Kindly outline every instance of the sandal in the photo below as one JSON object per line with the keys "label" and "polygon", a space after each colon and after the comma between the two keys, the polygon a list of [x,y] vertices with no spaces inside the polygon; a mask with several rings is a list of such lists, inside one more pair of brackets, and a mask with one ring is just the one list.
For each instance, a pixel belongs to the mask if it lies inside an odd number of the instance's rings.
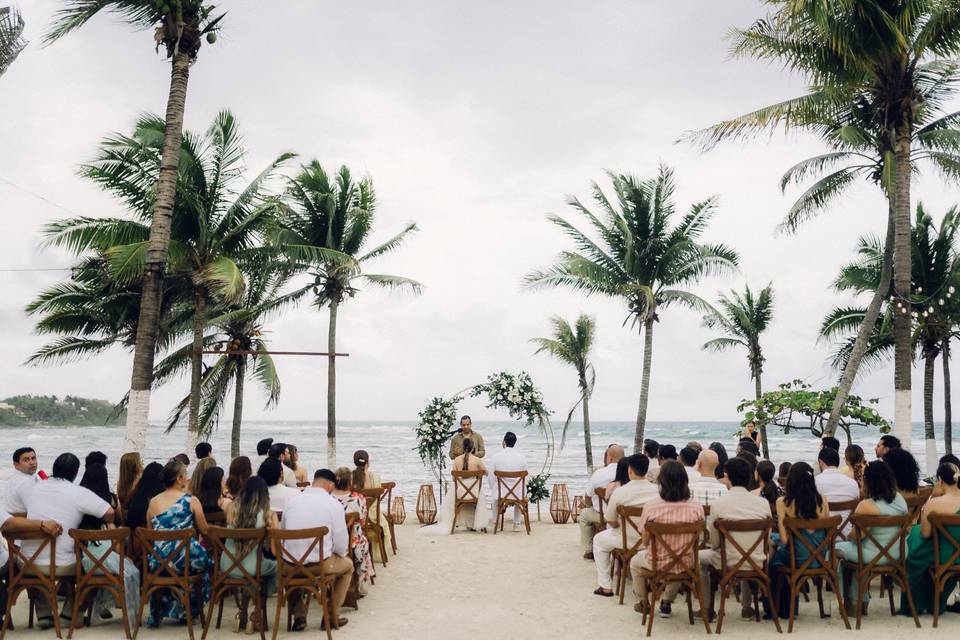
{"label": "sandal", "polygon": [[615,595],[612,590],[608,592],[604,590],[599,586],[592,594],[605,597],[612,597]]}
{"label": "sandal", "polygon": [[646,615],[649,613],[649,608],[647,602],[638,602],[634,604],[634,611],[641,614]]}

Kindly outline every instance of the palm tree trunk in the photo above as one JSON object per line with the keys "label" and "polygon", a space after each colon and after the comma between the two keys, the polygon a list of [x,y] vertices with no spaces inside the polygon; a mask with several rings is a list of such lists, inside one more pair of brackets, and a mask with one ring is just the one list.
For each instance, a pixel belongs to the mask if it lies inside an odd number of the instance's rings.
{"label": "palm tree trunk", "polygon": [[245,376],[246,356],[240,356],[237,362],[235,377],[235,398],[232,422],[231,439],[231,459],[235,458],[240,455],[240,440],[242,419],[244,386]]}
{"label": "palm tree trunk", "polygon": [[327,462],[330,469],[336,468],[336,337],[336,329],[338,306],[338,302],[334,300],[330,302],[328,333],[328,386],[327,409]]}
{"label": "palm tree trunk", "polygon": [[593,468],[593,462],[592,447],[588,404],[589,402],[589,397],[588,387],[585,376],[581,376],[580,383],[581,390],[583,394],[582,407],[583,415],[584,441],[586,457],[586,462],[588,473],[592,472]]}
{"label": "palm tree trunk", "polygon": [[642,453],[643,449],[644,435],[648,402],[649,387],[652,357],[652,347],[654,319],[652,315],[644,322],[644,356],[642,377],[634,445],[634,453]]}
{"label": "palm tree trunk", "polygon": [[909,123],[905,123],[897,128],[895,145],[894,240],[894,291],[898,299],[904,303],[906,312],[894,312],[895,366],[895,432],[905,448],[910,448],[912,437],[912,405],[911,390],[912,358],[911,331],[912,319],[910,314],[911,288],[911,214],[910,210],[911,152],[911,133]]}
{"label": "palm tree trunk", "polygon": [[[767,431],[765,423],[761,422],[759,428],[761,439],[761,444],[763,457],[768,460],[770,459]],[[754,376],[755,384],[755,395],[757,400],[761,399],[762,393],[761,372],[756,372]]]}
{"label": "palm tree trunk", "polygon": [[892,277],[895,234],[894,206],[892,198],[888,197],[888,216],[887,229],[881,265],[880,283],[868,306],[864,317],[861,323],[848,361],[844,368],[828,421],[823,435],[835,436],[844,405],[850,393],[863,357],[868,347],[868,340],[873,331],[884,301],[889,294]]}
{"label": "palm tree trunk", "polygon": [[202,356],[204,332],[206,321],[205,315],[206,297],[202,287],[198,287],[195,292],[195,306],[193,322],[193,336],[191,354],[191,375],[188,430],[186,447],[189,452],[196,446],[199,436],[199,415],[201,400],[202,362]]}
{"label": "palm tree trunk", "polygon": [[141,296],[125,434],[122,452],[145,451],[154,361],[159,328],[164,278],[170,238],[172,211],[175,198],[181,139],[189,74],[189,59],[186,54],[178,53],[173,56],[166,113],[164,141],[151,225],[147,258]]}
{"label": "palm tree trunk", "polygon": [[952,416],[951,393],[951,385],[949,364],[950,352],[950,337],[948,336],[942,340],[943,376],[944,408],[944,431],[945,453],[952,454]]}
{"label": "palm tree trunk", "polygon": [[936,470],[938,460],[934,426],[933,402],[936,352],[928,349],[924,359],[924,387],[923,391],[924,413],[924,423],[926,458],[926,470],[929,475]]}

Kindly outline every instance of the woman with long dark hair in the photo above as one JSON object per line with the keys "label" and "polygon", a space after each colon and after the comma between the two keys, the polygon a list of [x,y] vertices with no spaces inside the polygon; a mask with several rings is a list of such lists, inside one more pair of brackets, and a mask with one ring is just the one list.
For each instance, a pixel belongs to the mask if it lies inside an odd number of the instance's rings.
{"label": "woman with long dark hair", "polygon": [[116,490],[116,494],[120,505],[126,509],[129,498],[132,494],[140,478],[143,468],[142,460],[139,452],[130,452],[122,455],[120,459]]}
{"label": "woman with long dark hair", "polygon": [[896,478],[898,490],[904,497],[919,495],[919,479],[920,471],[918,463],[910,452],[901,448],[887,450],[882,459],[891,467]]}
{"label": "woman with long dark hair", "polygon": [[774,477],[777,470],[776,466],[768,460],[762,460],[758,462],[755,472],[755,476],[758,487],[751,492],[766,499],[770,504],[772,513],[776,520],[776,501],[783,495],[783,491],[777,483]]}
{"label": "woman with long dark hair", "polygon": [[251,461],[247,456],[238,456],[231,461],[226,481],[226,490],[228,497],[233,498],[239,495],[245,483],[253,475]]}
{"label": "woman with long dark hair", "polygon": [[164,466],[157,462],[151,462],[144,468],[139,481],[129,498],[127,508],[126,524],[131,530],[131,535],[137,527],[146,526],[146,516],[150,500],[164,490],[160,477]]}
{"label": "woman with long dark hair", "polygon": [[[275,512],[270,511],[269,492],[265,481],[256,475],[246,481],[234,500],[224,506],[228,528],[246,529],[263,528],[278,529],[279,525]],[[254,541],[244,541],[238,545],[235,540],[229,539],[225,546],[239,561],[244,570],[252,576],[256,570],[257,555],[261,552]],[[245,593],[241,600],[241,606],[236,615],[234,632],[245,630],[248,634],[260,631],[261,621],[255,616],[248,616],[249,594]],[[263,556],[261,560],[261,573],[263,577],[273,580],[277,570],[277,560]],[[233,564],[225,554],[221,559],[221,569],[227,570]],[[230,577],[241,578],[243,574],[240,569],[234,568]]]}
{"label": "woman with long dark hair", "polygon": [[712,442],[708,448],[716,453],[719,461],[719,463],[715,470],[715,477],[719,480],[723,480],[724,467],[729,458],[729,456],[724,445],[719,442]]}
{"label": "woman with long dark hair", "polygon": [[628,459],[625,455],[617,464],[615,476],[614,480],[607,484],[605,491],[605,498],[608,502],[616,489],[628,483],[629,481],[628,469],[629,467]]}
{"label": "woman with long dark hair", "polygon": [[230,499],[223,496],[224,472],[222,468],[217,466],[213,466],[206,469],[199,484],[199,489],[196,495],[200,502],[205,514],[214,513],[223,513],[226,505]]}

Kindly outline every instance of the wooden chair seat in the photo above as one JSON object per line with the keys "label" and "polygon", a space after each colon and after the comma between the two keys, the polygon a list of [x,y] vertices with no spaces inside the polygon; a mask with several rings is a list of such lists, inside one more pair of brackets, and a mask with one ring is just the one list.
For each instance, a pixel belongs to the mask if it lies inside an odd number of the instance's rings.
{"label": "wooden chair seat", "polygon": [[[277,638],[282,608],[286,603],[288,595],[297,591],[306,591],[316,599],[322,611],[324,625],[328,640],[332,640],[331,624],[336,624],[336,615],[331,618],[328,604],[332,599],[333,578],[323,572],[323,541],[328,532],[327,526],[304,529],[269,529],[268,534],[277,558],[277,601],[272,640]],[[303,553],[297,556],[290,552],[284,543],[296,540],[309,541],[309,545]],[[287,618],[287,632],[292,629],[292,612],[288,607]],[[319,554],[319,562],[313,562],[309,559],[315,552]]]}
{"label": "wooden chair seat", "polygon": [[[36,590],[50,605],[57,639],[61,637],[60,613],[57,606],[57,593],[65,577],[56,575],[56,536],[40,531],[15,534],[3,534],[9,550],[6,588],[7,592],[6,605],[0,632],[0,640],[4,638],[7,630],[11,623],[11,613],[19,595],[28,589]],[[25,540],[38,540],[38,548],[28,557],[22,550],[18,544]],[[37,559],[44,550],[48,551],[50,560],[49,565],[37,565]],[[33,627],[33,602],[29,606],[28,629]]]}
{"label": "wooden chair seat", "polygon": [[505,513],[511,507],[519,509],[523,515],[527,536],[531,533],[529,510],[529,501],[527,497],[526,486],[527,471],[517,471],[513,472],[503,471],[495,471],[494,475],[497,482],[497,495],[494,534],[496,534],[498,527],[501,533],[504,529]]}
{"label": "wooden chair seat", "polygon": [[[129,612],[126,604],[124,576],[126,558],[124,550],[131,531],[127,527],[111,529],[95,530],[70,529],[68,533],[74,540],[76,559],[76,582],[71,621],[67,638],[72,638],[85,598],[92,595],[100,588],[108,591],[121,609],[124,632],[127,638],[132,638]],[[117,576],[113,574],[105,565],[106,559],[111,553],[119,559]],[[109,542],[109,550],[104,554],[98,554],[90,551],[89,544]],[[85,617],[87,627],[91,622],[94,599],[90,598]],[[93,565],[90,571],[84,570],[82,562],[86,557]]]}

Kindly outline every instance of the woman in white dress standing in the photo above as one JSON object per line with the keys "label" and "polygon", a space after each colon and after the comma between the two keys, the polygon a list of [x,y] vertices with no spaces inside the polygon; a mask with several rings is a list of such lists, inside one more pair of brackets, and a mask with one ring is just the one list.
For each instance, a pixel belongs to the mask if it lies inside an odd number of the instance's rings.
{"label": "woman in white dress standing", "polygon": [[[485,532],[491,519],[491,514],[488,501],[483,495],[482,486],[483,475],[474,479],[467,479],[463,481],[466,488],[458,488],[457,497],[463,497],[468,492],[477,497],[478,501],[476,507],[472,505],[465,506],[458,515],[457,526],[472,530]],[[438,520],[436,524],[421,528],[419,531],[427,535],[447,535],[451,534],[455,502],[454,495],[448,494],[442,504]],[[463,441],[464,453],[453,460],[450,471],[480,471],[486,473],[486,468],[480,458],[473,454],[474,448],[473,442],[468,438]],[[453,480],[451,487],[457,488],[457,483]]]}

